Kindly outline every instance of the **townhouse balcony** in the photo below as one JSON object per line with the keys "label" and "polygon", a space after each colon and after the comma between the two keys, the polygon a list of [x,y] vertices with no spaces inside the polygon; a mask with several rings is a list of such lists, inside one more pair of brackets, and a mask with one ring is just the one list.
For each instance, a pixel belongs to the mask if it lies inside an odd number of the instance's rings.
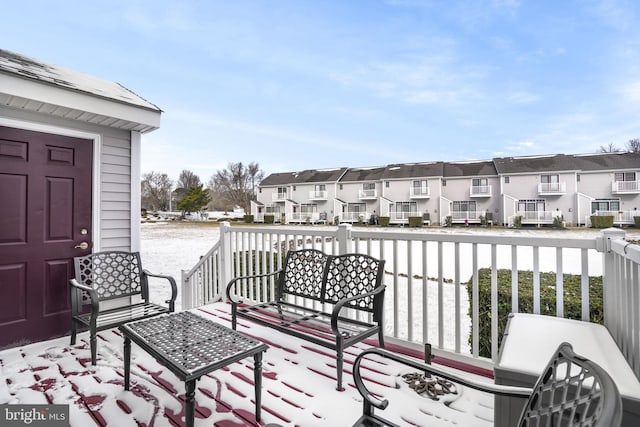
{"label": "townhouse balcony", "polygon": [[430,198],[430,191],[429,187],[415,187],[411,186],[410,189],[410,198],[413,199],[426,199]]}
{"label": "townhouse balcony", "polygon": [[470,197],[491,197],[492,193],[491,185],[479,185],[477,186],[471,186],[470,189]]}
{"label": "townhouse balcony", "polygon": [[362,200],[367,200],[376,199],[377,197],[377,190],[375,189],[369,189],[367,190],[359,190],[359,199]]}
{"label": "townhouse balcony", "polygon": [[320,212],[310,212],[306,213],[302,212],[291,212],[286,215],[287,223],[295,223],[302,224],[304,223],[315,224],[320,222]]}
{"label": "townhouse balcony", "polygon": [[553,224],[556,217],[557,218],[561,218],[563,214],[558,209],[553,211],[517,211],[515,216],[520,217],[521,224],[527,224],[540,225]]}
{"label": "townhouse balcony", "polygon": [[[640,216],[640,211],[636,210],[618,211],[612,211],[598,210],[591,215],[600,216],[612,216],[613,218],[614,225],[631,225],[635,224],[633,217]],[[586,224],[590,224],[590,220],[585,222]]]}
{"label": "townhouse balcony", "polygon": [[273,193],[272,196],[272,201],[277,202],[283,202],[289,198],[288,192],[286,193]]}
{"label": "townhouse balcony", "polygon": [[366,212],[343,212],[338,215],[340,223],[348,223],[352,224],[357,223],[362,223],[368,221],[369,217],[370,217],[370,213]]}
{"label": "townhouse balcony", "polygon": [[612,184],[612,194],[636,194],[640,193],[640,181],[613,181]]}
{"label": "townhouse balcony", "polygon": [[538,183],[538,195],[542,196],[543,195],[562,195],[566,194],[566,182],[559,182],[555,183]]}
{"label": "townhouse balcony", "polygon": [[312,191],[309,191],[309,200],[327,200],[328,194],[329,193],[325,190],[319,191],[310,190]]}
{"label": "townhouse balcony", "polygon": [[452,223],[457,224],[481,223],[481,217],[485,216],[485,211],[454,211],[450,213]]}

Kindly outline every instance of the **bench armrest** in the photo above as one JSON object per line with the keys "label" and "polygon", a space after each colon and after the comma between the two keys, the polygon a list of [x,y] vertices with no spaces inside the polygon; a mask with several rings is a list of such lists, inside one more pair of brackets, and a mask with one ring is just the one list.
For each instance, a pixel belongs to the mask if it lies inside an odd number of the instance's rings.
{"label": "bench armrest", "polygon": [[360,372],[360,365],[363,358],[373,354],[393,360],[416,369],[422,372],[428,372],[455,383],[478,390],[491,393],[495,395],[524,398],[528,398],[532,393],[534,389],[529,388],[500,385],[488,382],[479,381],[467,376],[461,375],[450,368],[448,369],[425,363],[378,348],[372,348],[364,351],[355,359],[353,367],[353,375],[355,384],[358,391],[365,401],[365,412],[367,407],[373,406],[382,410],[386,408],[389,403],[387,399],[381,400],[375,397],[365,386]]}
{"label": "bench armrest", "polygon": [[387,285],[380,285],[370,292],[361,294],[346,298],[340,300],[334,305],[331,317],[331,326],[332,330],[337,337],[341,335],[338,329],[338,319],[340,311],[342,310],[347,303],[368,297],[373,297],[385,291]]}
{"label": "bench armrest", "polygon": [[171,276],[166,275],[154,274],[148,271],[149,270],[142,269],[143,274],[149,277],[153,277],[157,278],[166,279],[169,283],[171,287],[171,298],[165,301],[165,303],[169,304],[171,311],[174,311],[175,301],[177,297],[177,285],[175,279]]}
{"label": "bench armrest", "polygon": [[[256,275],[244,276],[240,276],[233,279],[227,284],[226,291],[226,295],[229,301],[233,304],[239,304],[243,302],[239,298],[237,301],[233,299],[232,294],[232,289],[238,281],[242,280],[274,276],[280,274],[282,268],[271,273],[260,274]],[[233,296],[235,296],[235,288],[233,291]]]}

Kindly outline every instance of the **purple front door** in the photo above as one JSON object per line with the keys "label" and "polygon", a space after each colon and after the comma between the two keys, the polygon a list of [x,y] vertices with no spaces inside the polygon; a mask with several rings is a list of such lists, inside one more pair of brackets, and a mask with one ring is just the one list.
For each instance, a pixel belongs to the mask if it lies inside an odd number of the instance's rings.
{"label": "purple front door", "polygon": [[[0,126],[0,348],[14,346],[22,343],[41,340],[66,334],[70,326],[70,302],[68,281],[73,275],[73,257],[91,252],[91,199],[92,163],[93,141]],[[83,242],[89,243],[86,249],[77,248]]]}

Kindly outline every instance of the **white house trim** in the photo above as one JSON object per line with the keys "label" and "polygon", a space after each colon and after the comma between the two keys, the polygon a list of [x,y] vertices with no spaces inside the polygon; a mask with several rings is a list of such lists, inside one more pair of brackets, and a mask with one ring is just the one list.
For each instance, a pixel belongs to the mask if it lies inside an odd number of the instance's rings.
{"label": "white house trim", "polygon": [[131,197],[130,227],[131,239],[130,245],[132,251],[140,251],[141,225],[140,227],[141,199],[141,133],[136,131],[131,131],[131,157],[130,161],[131,165],[130,179],[131,187],[130,191]]}

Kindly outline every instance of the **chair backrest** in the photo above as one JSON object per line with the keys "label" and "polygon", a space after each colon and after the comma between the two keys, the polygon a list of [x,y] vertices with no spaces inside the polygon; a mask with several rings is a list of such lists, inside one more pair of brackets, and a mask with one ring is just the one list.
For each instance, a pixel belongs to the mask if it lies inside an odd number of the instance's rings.
{"label": "chair backrest", "polygon": [[288,251],[283,268],[282,274],[280,274],[277,298],[280,299],[286,294],[305,297],[315,300],[320,300],[322,295],[323,282],[326,272],[326,268],[328,256],[324,252],[313,249],[301,249],[303,250]]}
{"label": "chair backrest", "polygon": [[574,353],[570,344],[562,343],[536,383],[533,391],[522,413],[519,424],[520,427],[564,426],[597,427],[611,427],[620,425],[622,416],[622,404],[620,395],[615,383],[606,371],[597,364]]}
{"label": "chair backrest", "polygon": [[[329,257],[325,288],[322,301],[334,304],[341,299],[359,295],[370,292],[381,285],[384,272],[384,260],[379,260],[368,255],[353,253],[334,256]],[[352,308],[365,311],[372,312],[377,305],[373,303],[382,296],[371,296],[346,304],[344,308]]]}
{"label": "chair backrest", "polygon": [[142,272],[140,257],[138,252],[111,251],[107,252],[98,252],[83,256],[74,258],[75,277],[78,282],[94,289],[101,301],[137,295],[141,295],[143,299],[148,300],[148,287]]}

